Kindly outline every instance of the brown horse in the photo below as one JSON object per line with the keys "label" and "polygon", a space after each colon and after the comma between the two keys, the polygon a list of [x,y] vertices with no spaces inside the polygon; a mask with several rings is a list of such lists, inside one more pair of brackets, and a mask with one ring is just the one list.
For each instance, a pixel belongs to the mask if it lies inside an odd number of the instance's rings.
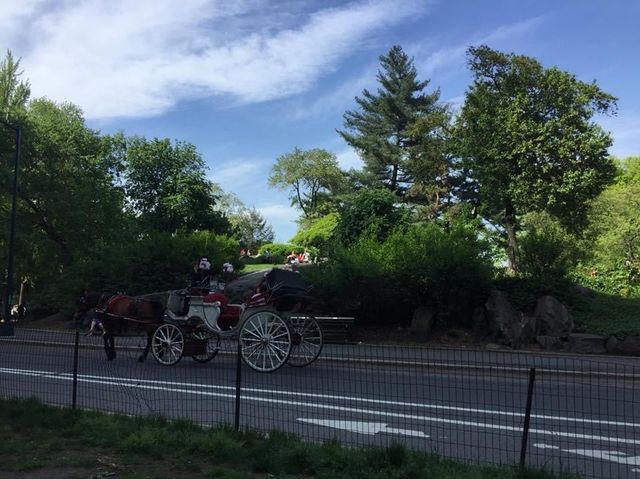
{"label": "brown horse", "polygon": [[145,333],[148,339],[142,355],[137,359],[141,362],[145,360],[150,350],[153,332],[164,320],[164,305],[159,301],[147,300],[130,296],[120,295],[111,296],[106,294],[84,292],[83,296],[78,300],[78,306],[75,317],[95,312],[95,317],[102,322],[105,330],[103,337],[107,360],[113,360],[116,356],[114,336],[133,336]]}

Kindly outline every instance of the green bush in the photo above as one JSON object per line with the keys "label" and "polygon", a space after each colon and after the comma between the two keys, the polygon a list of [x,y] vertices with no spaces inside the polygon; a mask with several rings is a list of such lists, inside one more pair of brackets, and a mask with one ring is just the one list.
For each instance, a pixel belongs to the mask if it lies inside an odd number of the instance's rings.
{"label": "green bush", "polygon": [[224,262],[230,260],[237,267],[241,266],[236,254],[240,248],[236,239],[204,231],[190,234],[182,234],[154,233],[142,236],[138,240],[123,244],[104,245],[97,247],[94,255],[77,261],[69,268],[63,271],[58,282],[49,284],[34,293],[33,301],[37,304],[47,305],[52,311],[59,310],[69,312],[82,289],[110,292],[122,292],[132,295],[136,295],[185,287],[193,270],[194,263],[200,256],[206,256],[212,261],[214,273],[220,273]]}
{"label": "green bush", "polygon": [[605,264],[594,262],[590,265],[586,266],[582,265],[574,269],[571,275],[571,279],[575,282],[605,294],[627,298],[640,298],[640,279],[632,277],[633,273],[623,261],[619,260],[617,265]]}
{"label": "green bush", "polygon": [[329,262],[304,271],[305,276],[316,288],[316,293],[327,312],[336,313],[355,312],[360,324],[400,322],[409,320],[414,309],[419,306],[428,305],[437,310],[439,324],[450,326],[469,326],[473,307],[483,301],[488,293],[491,275],[491,264],[487,245],[479,240],[474,226],[460,223],[451,226],[447,232],[435,224],[414,225],[394,232],[384,241],[378,241],[372,234],[361,236],[355,243],[338,247]]}
{"label": "green bush", "polygon": [[387,189],[363,189],[346,201],[340,212],[340,219],[336,228],[336,236],[344,244],[350,244],[357,241],[364,234],[373,234],[379,241],[383,241],[392,231],[408,224],[409,212],[401,206],[396,205],[397,197]]}
{"label": "green bush", "polygon": [[581,255],[578,240],[565,230],[559,222],[545,213],[527,214],[524,219],[524,226],[522,234],[519,240],[519,264],[521,272],[525,276],[542,280],[546,278],[550,279],[564,277]]}
{"label": "green bush", "polygon": [[321,252],[326,252],[333,240],[334,234],[340,220],[340,214],[333,212],[315,220],[302,223],[297,232],[291,241],[296,244],[300,244],[306,247],[313,247],[318,248]]}

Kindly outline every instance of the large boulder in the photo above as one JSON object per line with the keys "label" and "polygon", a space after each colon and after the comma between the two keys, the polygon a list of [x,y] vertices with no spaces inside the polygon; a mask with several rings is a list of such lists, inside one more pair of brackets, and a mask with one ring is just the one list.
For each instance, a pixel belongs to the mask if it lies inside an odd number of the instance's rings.
{"label": "large boulder", "polygon": [[434,326],[436,317],[435,312],[430,308],[426,306],[421,306],[416,309],[413,315],[410,328],[411,333],[421,340],[427,340]]}
{"label": "large boulder", "polygon": [[574,321],[567,309],[562,303],[552,296],[546,295],[537,300],[534,313],[535,321],[535,336],[552,336],[565,337],[572,333],[574,328]]}
{"label": "large boulder", "polygon": [[607,340],[606,347],[608,353],[612,354],[634,356],[640,356],[640,336],[628,336],[622,340],[612,336]]}
{"label": "large boulder", "polygon": [[490,295],[485,305],[486,315],[486,319],[489,331],[493,336],[497,340],[512,347],[517,348],[522,345],[522,334],[521,313],[516,310],[508,300],[505,293],[501,291],[493,290]]}
{"label": "large boulder", "polygon": [[606,345],[608,337],[590,334],[569,334],[569,351],[574,353],[591,354],[604,354],[607,352]]}
{"label": "large boulder", "polygon": [[568,344],[559,337],[555,336],[550,336],[542,335],[536,337],[536,341],[544,350],[549,351],[565,351]]}

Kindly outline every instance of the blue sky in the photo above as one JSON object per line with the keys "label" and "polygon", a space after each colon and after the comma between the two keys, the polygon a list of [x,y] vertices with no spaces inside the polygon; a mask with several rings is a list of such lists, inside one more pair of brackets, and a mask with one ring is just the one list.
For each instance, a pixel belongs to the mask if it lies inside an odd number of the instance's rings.
{"label": "blue sky", "polygon": [[365,88],[374,89],[379,56],[398,43],[413,57],[421,79],[431,79],[429,90],[440,87],[442,100],[458,107],[471,80],[465,64],[465,49],[483,43],[497,49],[534,56],[547,66],[557,65],[586,81],[596,80],[603,89],[619,98],[619,115],[598,120],[615,137],[611,153],[620,156],[640,154],[640,63],[637,50],[640,45],[640,2],[633,0],[494,0],[388,1],[144,0],[0,0],[0,47],[10,48],[21,59],[25,74],[32,84],[32,96],[76,103],[84,110],[88,125],[107,133],[121,130],[130,135],[178,139],[195,144],[208,165],[210,179],[238,195],[247,206],[258,208],[273,226],[278,240],[287,241],[295,232],[298,212],[291,208],[286,194],[269,188],[266,181],[275,158],[295,148],[325,148],[336,154],[343,168],[359,167],[359,159],[337,135],[344,111],[355,107],[353,98]]}

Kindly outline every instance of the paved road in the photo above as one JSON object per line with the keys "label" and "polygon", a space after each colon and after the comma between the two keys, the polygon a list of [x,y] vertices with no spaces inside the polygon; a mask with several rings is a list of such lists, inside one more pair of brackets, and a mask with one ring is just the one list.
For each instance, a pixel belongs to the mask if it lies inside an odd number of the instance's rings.
{"label": "paved road", "polygon": [[[470,461],[514,465],[519,459],[530,366],[537,368],[527,458],[530,465],[566,470],[594,477],[640,477],[640,362],[626,358],[588,358],[513,353],[364,346],[327,346],[319,361],[304,369],[285,367],[272,374],[260,374],[242,366],[240,421],[242,428],[288,431],[315,442],[335,438],[353,445],[385,445],[398,440],[417,450],[438,452],[448,457]],[[77,403],[81,407],[134,414],[158,414],[187,418],[203,424],[234,423],[237,360],[232,342],[225,345],[226,352],[203,366],[186,357],[174,367],[162,367],[152,360],[138,364],[136,346],[142,346],[142,339],[119,339],[119,356],[115,361],[105,362],[99,338],[81,338]],[[0,395],[15,397],[35,396],[54,404],[71,405],[73,358],[71,334],[19,331],[15,339],[0,339]]]}

